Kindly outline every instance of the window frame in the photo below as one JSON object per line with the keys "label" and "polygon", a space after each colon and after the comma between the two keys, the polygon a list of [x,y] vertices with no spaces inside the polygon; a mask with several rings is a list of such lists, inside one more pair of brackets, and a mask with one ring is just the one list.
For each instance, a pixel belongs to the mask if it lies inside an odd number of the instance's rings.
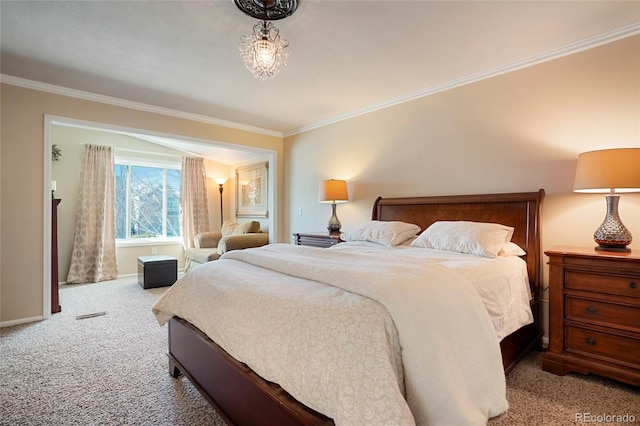
{"label": "window frame", "polygon": [[[169,169],[182,171],[182,165],[180,161],[173,161],[154,159],[143,159],[126,156],[116,155],[114,161],[114,165],[148,167],[163,169],[163,184],[162,215],[163,219],[162,230],[164,236],[167,232],[167,196],[166,192],[167,176],[166,170]],[[172,237],[160,236],[162,237],[130,238],[130,204],[131,188],[130,183],[131,175],[130,170],[127,176],[127,185],[126,189],[127,195],[126,215],[127,223],[127,238],[116,238],[116,247],[150,246],[151,245],[170,245],[182,243],[183,239],[182,235]]]}

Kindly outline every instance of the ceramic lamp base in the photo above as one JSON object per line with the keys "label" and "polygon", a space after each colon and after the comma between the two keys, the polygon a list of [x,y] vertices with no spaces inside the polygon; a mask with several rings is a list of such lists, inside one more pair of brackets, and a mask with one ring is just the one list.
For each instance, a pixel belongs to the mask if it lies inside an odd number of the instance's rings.
{"label": "ceramic lamp base", "polygon": [[632,240],[631,233],[621,221],[618,213],[619,195],[613,194],[606,195],[607,211],[604,221],[594,233],[594,239],[597,244],[596,250],[607,251],[628,251],[626,246],[630,244]]}
{"label": "ceramic lamp base", "polygon": [[336,214],[336,204],[332,202],[332,215],[328,223],[327,230],[328,230],[330,234],[336,234],[340,233],[341,225],[341,223],[338,218]]}

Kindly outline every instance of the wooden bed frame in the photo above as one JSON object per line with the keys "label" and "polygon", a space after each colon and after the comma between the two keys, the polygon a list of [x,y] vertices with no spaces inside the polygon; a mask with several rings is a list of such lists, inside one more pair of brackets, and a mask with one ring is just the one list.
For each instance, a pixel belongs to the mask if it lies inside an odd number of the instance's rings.
{"label": "wooden bed frame", "polygon": [[[246,366],[233,358],[197,328],[183,319],[175,317],[169,321],[169,368],[171,376],[176,377],[184,374],[228,424],[247,425],[325,425],[334,424],[332,420],[298,402],[279,386],[263,379]],[[505,372],[510,372],[522,357],[533,348],[541,349],[540,340],[543,333],[540,318],[541,264],[540,218],[544,189],[537,192],[502,194],[397,198],[378,198],[373,205],[372,219],[386,221],[397,220],[418,224],[423,230],[436,220],[463,220],[499,223],[516,228],[512,240],[528,253],[523,258],[527,264],[532,296],[531,306],[534,316],[534,323],[520,329],[502,340],[501,347]]]}

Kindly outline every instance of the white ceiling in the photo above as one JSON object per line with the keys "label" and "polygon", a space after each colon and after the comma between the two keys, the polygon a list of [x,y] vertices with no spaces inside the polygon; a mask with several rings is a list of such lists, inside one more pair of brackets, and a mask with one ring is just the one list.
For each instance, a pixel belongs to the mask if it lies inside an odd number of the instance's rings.
{"label": "white ceiling", "polygon": [[272,80],[256,80],[244,67],[238,51],[239,39],[258,22],[239,11],[231,0],[208,1],[1,1],[1,70],[3,74],[213,118],[286,135],[338,119],[490,75],[640,31],[640,1],[343,1],[299,0],[298,10],[289,18],[274,22],[282,37],[290,41],[290,58],[286,69]]}

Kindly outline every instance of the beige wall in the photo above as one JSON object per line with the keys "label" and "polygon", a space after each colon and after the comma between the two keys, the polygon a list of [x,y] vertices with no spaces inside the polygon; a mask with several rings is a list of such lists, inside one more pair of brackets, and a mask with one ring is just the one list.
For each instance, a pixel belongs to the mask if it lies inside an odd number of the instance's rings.
{"label": "beige wall", "polygon": [[[605,217],[604,195],[573,194],[572,188],[577,156],[580,152],[613,147],[640,147],[640,35],[552,61],[402,104],[303,133],[285,138],[285,191],[289,196],[285,205],[285,225],[291,232],[324,230],[331,213],[330,205],[316,202],[319,180],[331,178],[347,179],[352,202],[336,206],[344,231],[369,218],[375,197],[512,192],[546,190],[542,227],[543,248],[547,249],[555,245],[593,246],[592,234]],[[623,194],[620,203],[620,216],[635,237],[632,247],[640,249],[640,194]]]}
{"label": "beige wall", "polygon": [[[43,316],[43,279],[45,262],[42,245],[44,229],[43,219],[44,211],[44,123],[46,114],[172,135],[266,149],[274,151],[278,168],[278,175],[282,177],[282,138],[200,122],[84,100],[3,84],[1,88],[0,147],[0,238],[0,322],[5,325],[29,319],[37,319]],[[276,193],[282,193],[282,179],[276,183]]]}

